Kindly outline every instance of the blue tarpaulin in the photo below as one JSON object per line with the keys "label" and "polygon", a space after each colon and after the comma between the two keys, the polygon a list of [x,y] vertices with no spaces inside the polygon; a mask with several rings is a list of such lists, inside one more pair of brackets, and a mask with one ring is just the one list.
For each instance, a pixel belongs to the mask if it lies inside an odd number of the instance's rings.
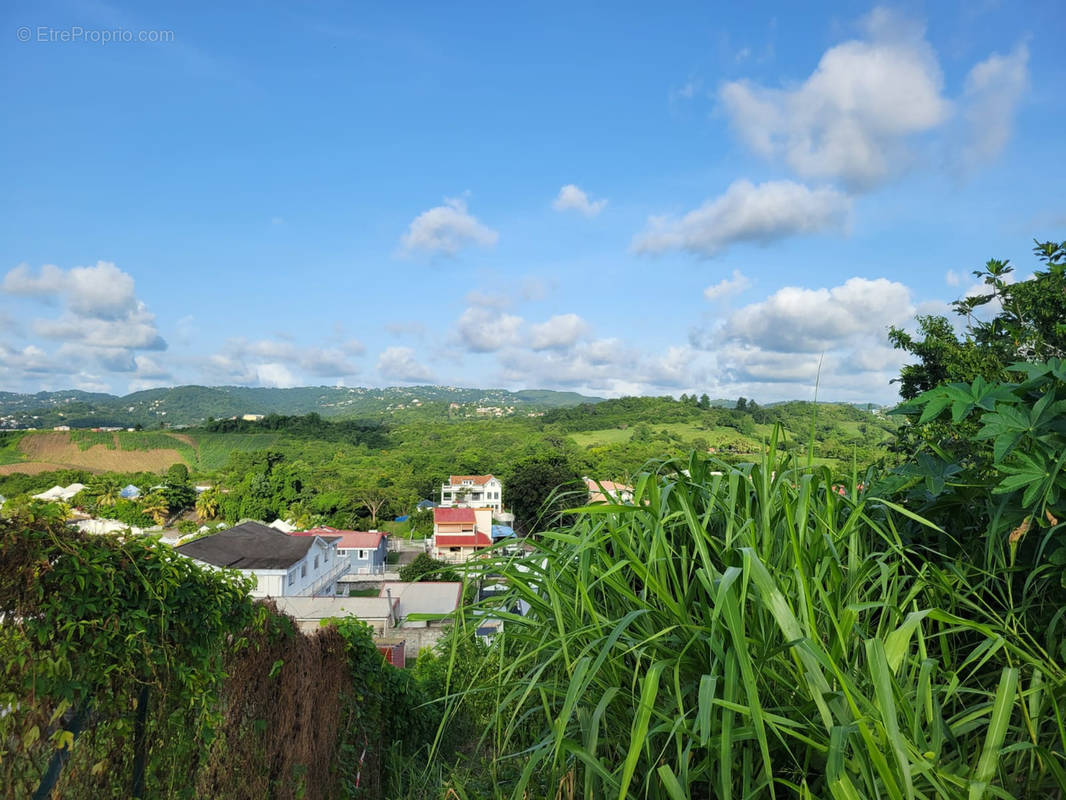
{"label": "blue tarpaulin", "polygon": [[511,526],[493,524],[491,527],[491,538],[495,541],[505,538],[515,537],[516,536],[515,532]]}
{"label": "blue tarpaulin", "polygon": [[395,518],[395,522],[403,522],[408,520],[409,519],[409,515],[404,515]]}

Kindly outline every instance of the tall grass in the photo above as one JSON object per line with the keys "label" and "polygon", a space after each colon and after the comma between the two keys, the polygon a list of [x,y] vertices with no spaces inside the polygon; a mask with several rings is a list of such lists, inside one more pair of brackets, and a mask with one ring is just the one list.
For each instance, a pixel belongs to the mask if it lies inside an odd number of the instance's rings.
{"label": "tall grass", "polygon": [[[498,711],[487,720],[484,741],[490,790],[471,790],[455,775],[444,781],[449,796],[659,798],[905,798],[1062,797],[1066,780],[1066,672],[1014,618],[988,601],[998,578],[967,567],[940,569],[907,552],[895,533],[899,519],[915,515],[878,498],[836,494],[828,470],[776,462],[774,442],[760,464],[736,467],[695,455],[685,464],[670,460],[652,465],[635,481],[634,504],[583,507],[574,526],[542,534],[530,557],[492,560],[477,569],[504,575],[511,588],[495,613],[506,618],[498,669],[457,676],[449,691],[453,705],[487,692]],[[525,617],[507,612],[519,603],[529,608]]]}

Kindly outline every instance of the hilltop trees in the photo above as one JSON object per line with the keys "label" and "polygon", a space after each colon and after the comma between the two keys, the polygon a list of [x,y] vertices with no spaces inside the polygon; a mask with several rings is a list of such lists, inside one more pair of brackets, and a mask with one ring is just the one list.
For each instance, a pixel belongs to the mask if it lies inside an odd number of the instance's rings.
{"label": "hilltop trees", "polygon": [[[983,290],[952,303],[955,313],[965,321],[963,336],[958,336],[951,321],[940,315],[918,316],[919,337],[898,328],[891,328],[889,337],[894,346],[915,356],[919,361],[903,367],[899,381],[901,396],[910,399],[940,384],[955,381],[971,382],[979,376],[990,381],[1019,379],[1006,369],[1014,362],[1038,362],[1066,356],[1066,242],[1036,242],[1033,251],[1045,269],[1037,269],[1030,280],[1012,282],[1013,268],[1008,260],[990,259],[983,268],[972,273],[982,282]],[[981,311],[993,311],[991,318],[982,319]]]}

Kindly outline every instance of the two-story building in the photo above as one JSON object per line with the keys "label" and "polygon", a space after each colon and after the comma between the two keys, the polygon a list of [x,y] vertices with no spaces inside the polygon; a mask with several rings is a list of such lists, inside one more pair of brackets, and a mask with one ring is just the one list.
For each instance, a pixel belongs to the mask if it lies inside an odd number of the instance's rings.
{"label": "two-story building", "polygon": [[324,525],[304,532],[293,532],[292,535],[309,536],[338,537],[337,551],[340,558],[349,560],[351,566],[349,572],[358,575],[371,575],[384,573],[386,567],[388,547],[388,539],[385,533],[377,531],[363,531],[339,530]]}
{"label": "two-story building", "polygon": [[437,507],[434,511],[433,557],[441,560],[451,562],[465,562],[478,551],[492,545],[491,532],[491,517],[489,517],[489,527],[486,531],[479,528],[477,511],[472,508],[459,508]]}
{"label": "two-story building", "polygon": [[338,536],[292,536],[257,522],[246,522],[239,525],[176,547],[177,552],[209,567],[235,569],[256,578],[256,587],[250,592],[253,597],[311,596],[333,596],[338,578],[348,572],[351,561],[341,558],[337,550]]}
{"label": "two-story building", "polygon": [[440,507],[468,507],[473,508],[482,507],[489,508],[498,513],[502,510],[502,485],[499,479],[492,475],[451,475],[448,483],[442,484]]}

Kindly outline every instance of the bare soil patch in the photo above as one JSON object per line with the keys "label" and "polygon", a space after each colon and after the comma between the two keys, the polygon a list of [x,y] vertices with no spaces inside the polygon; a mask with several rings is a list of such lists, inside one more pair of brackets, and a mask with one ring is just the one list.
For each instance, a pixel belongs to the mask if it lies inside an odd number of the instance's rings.
{"label": "bare soil patch", "polygon": [[[101,445],[96,445],[84,450],[70,440],[69,434],[65,432],[45,432],[24,436],[19,443],[19,448],[32,462],[41,462],[53,465],[49,469],[73,467],[98,471],[117,471],[121,472],[148,471],[160,472],[165,470],[174,463],[185,463],[176,449],[130,450],[109,449]],[[14,468],[8,472],[27,472],[28,463],[7,465]]]}
{"label": "bare soil patch", "polygon": [[31,475],[68,468],[67,465],[43,462],[21,462],[12,464],[0,465],[0,475],[6,475],[19,473]]}

